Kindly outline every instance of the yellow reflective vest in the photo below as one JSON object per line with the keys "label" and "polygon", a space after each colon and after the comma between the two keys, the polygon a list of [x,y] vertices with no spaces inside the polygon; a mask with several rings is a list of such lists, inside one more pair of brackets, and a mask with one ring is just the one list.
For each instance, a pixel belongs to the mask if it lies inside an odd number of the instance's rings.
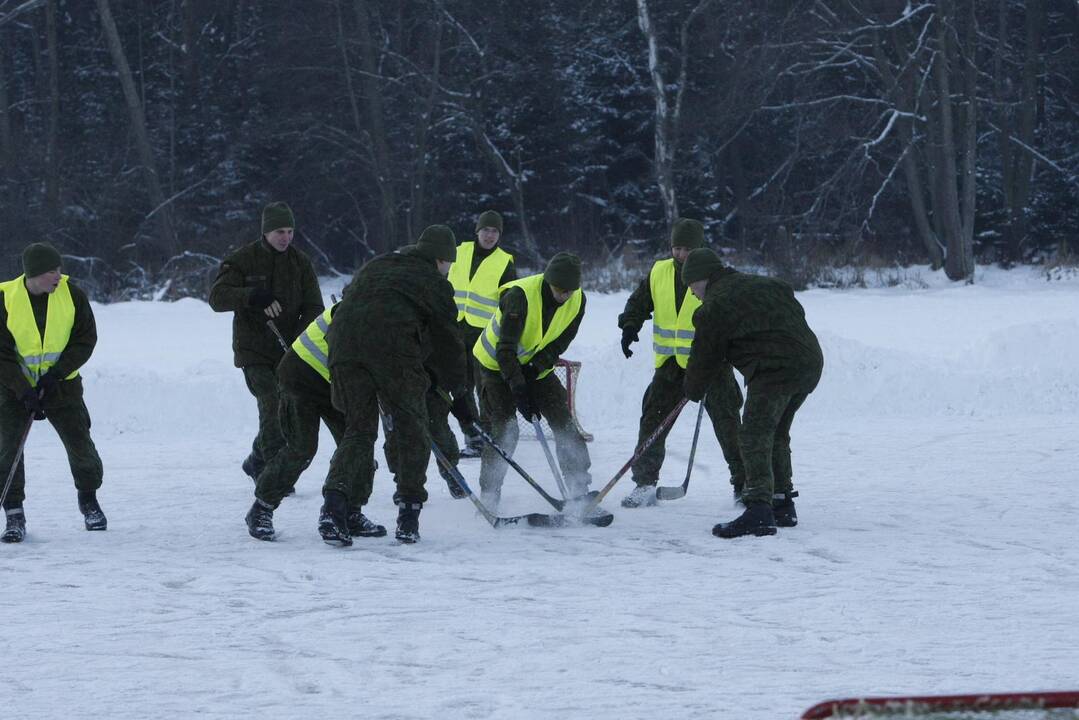
{"label": "yellow reflective vest", "polygon": [[296,339],[291,346],[296,355],[318,372],[326,381],[330,383],[330,373],[328,365],[328,346],[326,335],[332,320],[332,310],[337,305],[332,305],[313,321],[308,326]]}
{"label": "yellow reflective vest", "polygon": [[455,300],[459,312],[458,321],[464,320],[473,327],[483,328],[493,316],[498,307],[499,283],[508,265],[513,259],[512,255],[497,247],[480,263],[474,275],[470,278],[469,274],[471,270],[476,242],[465,242],[458,246],[456,259],[450,269],[447,279],[454,288]]}
{"label": "yellow reflective vest", "polygon": [[[61,280],[55,291],[49,295],[44,338],[39,330],[25,282],[25,276],[21,275],[13,280],[0,284],[7,314],[7,327],[15,341],[23,374],[31,385],[36,388],[39,378],[57,362],[69,342],[75,319],[75,306],[72,298],[67,275],[62,275]],[[77,369],[64,379],[73,379],[79,375]]]}
{"label": "yellow reflective vest", "polygon": [[653,343],[655,368],[659,368],[673,355],[681,368],[686,369],[694,335],[693,314],[702,303],[687,288],[680,309],[676,311],[675,284],[675,273],[677,269],[673,258],[654,263],[649,279],[653,308]]}
{"label": "yellow reflective vest", "polygon": [[[542,297],[543,275],[537,274],[502,285],[499,289],[500,293],[514,287],[520,287],[525,293],[528,308],[523,331],[517,349],[517,359],[522,366],[528,363],[538,352],[558,338],[570,326],[581,310],[583,291],[578,288],[570,297],[553,315],[546,332],[542,332],[543,301]],[[473,349],[473,355],[484,367],[497,372],[499,367],[496,357],[496,348],[500,337],[501,323],[501,309],[496,309],[494,316],[478,339]],[[551,373],[552,367],[540,374],[540,379]]]}

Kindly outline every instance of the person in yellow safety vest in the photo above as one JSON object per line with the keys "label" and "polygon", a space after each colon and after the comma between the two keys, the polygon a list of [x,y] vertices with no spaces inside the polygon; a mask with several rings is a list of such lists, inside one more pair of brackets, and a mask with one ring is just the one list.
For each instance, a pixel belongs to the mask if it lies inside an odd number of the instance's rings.
{"label": "person in yellow safety vest", "polygon": [[[486,210],[479,215],[476,224],[477,241],[462,242],[457,249],[457,258],[451,267],[448,279],[454,289],[455,300],[458,310],[458,330],[465,348],[471,350],[497,308],[500,287],[517,279],[513,256],[499,245],[503,229],[503,218],[496,210]],[[479,414],[481,424],[486,426],[486,419],[478,410],[475,403],[476,373],[471,353],[468,352],[466,396],[473,415]],[[479,435],[463,427],[467,443],[460,451],[460,458],[479,458],[483,449],[483,441]]]}
{"label": "person in yellow safety vest", "polygon": [[[576,335],[585,312],[586,299],[581,287],[581,264],[577,256],[561,251],[551,259],[544,272],[502,286],[498,309],[473,348],[473,354],[478,362],[481,410],[489,420],[495,440],[507,453],[514,453],[519,434],[515,411],[530,422],[543,416],[553,430],[558,460],[571,499],[583,496],[591,483],[589,454],[585,442],[575,427],[568,407],[565,389],[552,369]],[[481,501],[489,508],[496,508],[501,498],[501,487],[508,466],[499,454],[487,446],[482,454],[480,479]]]}
{"label": "person in yellow safety vest", "polygon": [[[682,278],[682,265],[689,252],[704,245],[704,229],[700,222],[682,217],[673,224],[671,235],[671,258],[655,262],[650,272],[631,295],[617,323],[622,331],[622,349],[627,359],[633,355],[630,345],[639,339],[639,333],[645,321],[651,318],[655,373],[642,399],[638,445],[650,436],[684,395],[683,382],[694,334],[693,315],[702,303],[690,293]],[[715,381],[708,389],[705,405],[728,467],[735,497],[739,498],[745,483],[745,470],[739,450],[740,414],[743,398],[730,364],[716,371]],[[669,428],[642,455],[631,470],[636,486],[622,501],[622,507],[635,508],[656,505],[656,486],[665,455],[665,442]]]}
{"label": "person in yellow safety vest", "polygon": [[78,503],[87,531],[105,530],[108,523],[95,495],[103,478],[103,465],[90,435],[90,417],[83,399],[82,380],[77,370],[90,358],[97,341],[96,323],[86,294],[61,273],[61,255],[48,243],[33,243],[22,254],[24,275],[0,284],[0,411],[0,477],[4,477],[17,461],[10,485],[0,488],[7,526],[0,540],[7,543],[20,542],[25,538],[25,473],[21,452],[31,421],[47,418],[58,434],[65,449],[78,495]]}

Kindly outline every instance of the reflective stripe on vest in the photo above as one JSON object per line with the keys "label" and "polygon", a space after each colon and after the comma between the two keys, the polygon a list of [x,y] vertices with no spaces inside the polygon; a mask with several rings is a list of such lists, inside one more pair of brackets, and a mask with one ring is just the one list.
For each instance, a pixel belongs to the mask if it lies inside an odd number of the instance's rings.
{"label": "reflective stripe on vest", "polygon": [[456,259],[451,267],[447,278],[454,289],[455,301],[459,312],[457,321],[464,320],[473,327],[483,328],[493,316],[498,306],[499,288],[498,284],[513,256],[497,247],[479,265],[474,275],[469,279],[476,242],[466,242],[458,246]]}
{"label": "reflective stripe on vest", "polygon": [[653,307],[653,337],[654,365],[657,369],[673,355],[681,368],[686,368],[694,336],[693,313],[702,304],[687,288],[680,308],[676,313],[675,306],[675,273],[677,269],[673,258],[655,263],[651,271],[649,280]]}
{"label": "reflective stripe on vest", "polygon": [[[542,296],[543,274],[538,274],[503,285],[499,290],[503,292],[513,287],[519,287],[524,291],[527,302],[527,315],[517,350],[517,358],[522,366],[528,363],[540,350],[549,345],[566,331],[581,311],[583,293],[580,289],[576,290],[565,303],[556,310],[545,333],[542,330],[543,300]],[[494,371],[499,371],[496,352],[501,330],[501,311],[499,308],[473,347],[473,356],[487,368]],[[539,378],[549,375],[553,368],[540,373]]]}
{"label": "reflective stripe on vest", "polygon": [[328,344],[326,338],[326,334],[332,321],[332,311],[335,305],[328,308],[307,327],[296,339],[291,346],[296,355],[303,360],[314,369],[329,383],[330,375],[328,364]]}
{"label": "reflective stripe on vest", "polygon": [[[7,313],[7,327],[15,341],[23,374],[31,385],[36,387],[39,378],[57,362],[69,342],[75,319],[75,306],[72,298],[67,275],[63,275],[55,291],[49,295],[44,339],[38,327],[25,283],[25,276],[21,275],[16,279],[0,284]],[[79,375],[77,369],[64,379],[73,379]]]}

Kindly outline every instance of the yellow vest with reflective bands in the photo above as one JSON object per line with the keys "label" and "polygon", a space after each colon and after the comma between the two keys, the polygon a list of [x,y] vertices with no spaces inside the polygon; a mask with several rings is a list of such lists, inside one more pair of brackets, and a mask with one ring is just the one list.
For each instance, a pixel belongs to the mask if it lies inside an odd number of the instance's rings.
{"label": "yellow vest with reflective bands", "polygon": [[673,258],[655,263],[650,274],[649,282],[653,306],[653,344],[655,365],[657,369],[673,355],[680,367],[686,368],[694,335],[693,313],[702,303],[686,288],[680,310],[676,311],[675,285],[676,264]]}
{"label": "yellow vest with reflective bands", "polygon": [[[527,315],[517,351],[517,359],[522,366],[528,363],[538,352],[558,338],[570,326],[581,310],[583,292],[578,288],[554,314],[545,333],[542,330],[543,301],[542,297],[543,275],[537,274],[503,285],[499,290],[503,292],[513,287],[519,287],[524,291],[527,301]],[[501,310],[497,308],[494,317],[487,325],[473,349],[474,356],[488,369],[498,371],[499,367],[496,357],[496,349],[500,336]],[[540,379],[551,373],[552,368],[540,374]]]}
{"label": "yellow vest with reflective bands", "polygon": [[[67,275],[63,275],[55,291],[49,295],[44,339],[39,331],[23,274],[16,279],[0,284],[7,313],[7,327],[15,341],[23,374],[31,385],[35,388],[40,377],[57,362],[69,342],[75,319],[75,306],[72,298]],[[73,379],[79,375],[77,369],[64,379]]]}
{"label": "yellow vest with reflective bands", "polygon": [[463,319],[472,327],[483,328],[493,316],[498,306],[499,282],[508,265],[513,259],[512,255],[497,247],[480,263],[473,276],[469,278],[476,246],[476,242],[466,242],[457,247],[457,258],[452,265],[447,278],[453,287],[458,311],[458,321]]}
{"label": "yellow vest with reflective bands", "polygon": [[291,346],[296,355],[317,371],[326,381],[330,383],[330,374],[328,366],[328,344],[326,338],[326,334],[332,321],[332,310],[337,305],[332,305],[313,321],[308,326],[296,339]]}

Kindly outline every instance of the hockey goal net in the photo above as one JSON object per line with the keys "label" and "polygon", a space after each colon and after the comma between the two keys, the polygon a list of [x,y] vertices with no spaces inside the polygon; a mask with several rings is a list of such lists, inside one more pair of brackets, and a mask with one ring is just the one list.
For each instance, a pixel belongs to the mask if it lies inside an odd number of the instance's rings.
{"label": "hockey goal net", "polygon": [[[576,411],[576,402],[579,378],[581,373],[582,364],[578,361],[561,359],[556,362],[554,371],[566,391],[569,410],[575,427],[579,433],[586,442],[591,442],[595,437],[583,429]],[[521,438],[535,440],[535,433],[532,427],[518,413],[517,417]],[[545,435],[549,438],[553,438],[553,433],[547,421],[545,417],[540,421]]]}
{"label": "hockey goal net", "polygon": [[867,720],[878,718],[918,718],[922,720],[1079,720],[1079,692],[1036,692],[1022,693],[968,695],[852,698],[822,702],[806,711],[801,720],[816,720],[824,718],[841,718]]}

